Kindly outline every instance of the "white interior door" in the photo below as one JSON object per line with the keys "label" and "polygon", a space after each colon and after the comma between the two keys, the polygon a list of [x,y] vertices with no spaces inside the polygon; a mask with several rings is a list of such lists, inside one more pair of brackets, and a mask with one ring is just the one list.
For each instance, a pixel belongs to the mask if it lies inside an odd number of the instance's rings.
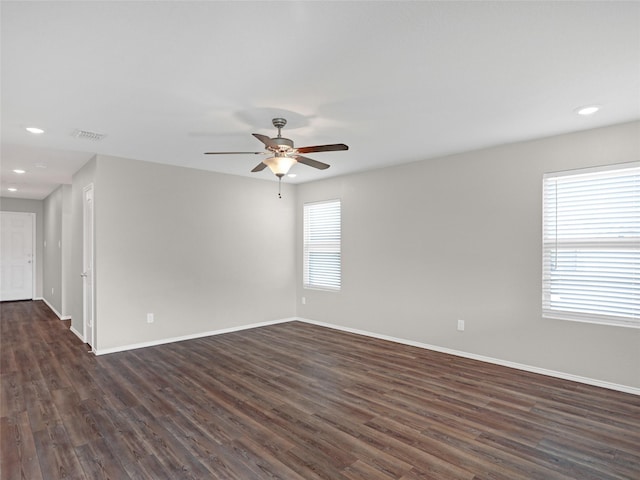
{"label": "white interior door", "polygon": [[35,259],[34,254],[35,214],[18,212],[0,212],[0,301],[33,299],[34,285],[34,271]]}
{"label": "white interior door", "polygon": [[83,189],[83,271],[81,275],[83,278],[83,305],[84,327],[84,341],[90,345],[95,351],[95,302],[94,279],[94,196],[93,185],[91,184]]}

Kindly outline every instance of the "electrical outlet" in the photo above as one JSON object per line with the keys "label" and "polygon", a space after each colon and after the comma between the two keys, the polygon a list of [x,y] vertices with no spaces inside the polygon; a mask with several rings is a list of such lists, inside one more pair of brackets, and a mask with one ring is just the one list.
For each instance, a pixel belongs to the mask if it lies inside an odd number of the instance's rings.
{"label": "electrical outlet", "polygon": [[154,321],[154,314],[152,313],[147,313],[147,323],[153,323]]}
{"label": "electrical outlet", "polygon": [[457,322],[457,330],[460,331],[464,331],[465,329],[465,321],[459,319]]}
{"label": "electrical outlet", "polygon": [[306,297],[302,297],[301,300],[301,302],[304,306],[306,303]]}

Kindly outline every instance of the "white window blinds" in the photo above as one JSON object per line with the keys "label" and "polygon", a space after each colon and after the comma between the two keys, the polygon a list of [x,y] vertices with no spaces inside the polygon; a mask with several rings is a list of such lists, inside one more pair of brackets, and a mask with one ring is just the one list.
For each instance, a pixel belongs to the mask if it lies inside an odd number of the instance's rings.
{"label": "white window blinds", "polygon": [[341,288],[341,203],[339,199],[326,202],[304,204],[303,277],[304,287],[337,290]]}
{"label": "white window blinds", "polygon": [[543,316],[572,320],[640,327],[640,162],[603,168],[579,170],[545,175],[543,182]]}

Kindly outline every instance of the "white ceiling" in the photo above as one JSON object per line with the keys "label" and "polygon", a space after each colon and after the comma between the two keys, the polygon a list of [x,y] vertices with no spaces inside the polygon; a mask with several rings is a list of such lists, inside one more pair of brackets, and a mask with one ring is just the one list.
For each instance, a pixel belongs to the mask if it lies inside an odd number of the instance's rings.
{"label": "white ceiling", "polygon": [[[1,2],[2,196],[42,199],[61,183],[70,183],[72,173],[96,153],[171,164],[266,179],[276,178],[268,171],[248,173],[262,157],[253,155],[205,156],[203,151],[260,151],[263,147],[250,133],[276,135],[270,119],[282,115],[290,121],[282,133],[300,146],[333,143],[348,143],[350,151],[308,154],[333,166],[325,171],[295,165],[296,183],[512,142],[640,119],[640,2],[187,2],[43,2]],[[588,104],[601,104],[602,110],[590,118],[575,115],[574,108]],[[72,137],[77,128],[107,135],[100,142]],[[47,132],[37,137],[23,130],[28,126],[39,126]],[[14,167],[28,170],[23,176],[12,173]],[[18,187],[16,194],[6,191],[10,184]]]}

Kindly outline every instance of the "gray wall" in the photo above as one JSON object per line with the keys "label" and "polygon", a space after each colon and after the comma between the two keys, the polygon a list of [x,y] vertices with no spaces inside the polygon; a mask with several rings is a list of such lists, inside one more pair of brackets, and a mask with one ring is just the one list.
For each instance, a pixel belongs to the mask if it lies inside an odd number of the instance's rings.
{"label": "gray wall", "polygon": [[[165,165],[98,155],[95,182],[97,325],[97,350],[103,350],[295,316],[295,188],[283,184],[283,199],[277,199],[277,183]],[[147,324],[146,313],[155,313],[155,323]]]}
{"label": "gray wall", "polygon": [[62,232],[63,221],[62,219],[63,197],[63,190],[60,186],[43,201],[44,216],[43,221],[44,226],[43,297],[56,312],[60,316],[62,316]]}
{"label": "gray wall", "polygon": [[61,318],[70,318],[68,312],[69,284],[69,261],[71,254],[71,185],[62,185],[43,200],[44,249],[43,270],[43,297]]}
{"label": "gray wall", "polygon": [[62,212],[61,216],[62,220],[61,234],[62,248],[62,262],[61,267],[62,289],[62,311],[63,317],[70,317],[70,309],[72,294],[70,287],[72,274],[71,268],[72,248],[72,234],[73,230],[72,221],[72,185],[62,185]]}
{"label": "gray wall", "polygon": [[[541,318],[541,176],[546,172],[640,160],[640,122],[509,145],[300,185],[297,194],[297,312],[300,317],[498,359],[633,387],[640,388],[640,329],[605,326]],[[302,203],[334,198],[342,198],[343,220],[343,287],[339,293],[302,289]],[[466,320],[465,332],[455,331],[458,318]],[[299,302],[304,295],[306,306]]]}
{"label": "gray wall", "polygon": [[36,280],[34,298],[43,298],[43,284],[44,270],[43,266],[44,262],[44,213],[43,200],[20,199],[5,197],[0,197],[0,211],[35,213],[36,219],[35,218],[36,238],[35,252],[36,260]]}

